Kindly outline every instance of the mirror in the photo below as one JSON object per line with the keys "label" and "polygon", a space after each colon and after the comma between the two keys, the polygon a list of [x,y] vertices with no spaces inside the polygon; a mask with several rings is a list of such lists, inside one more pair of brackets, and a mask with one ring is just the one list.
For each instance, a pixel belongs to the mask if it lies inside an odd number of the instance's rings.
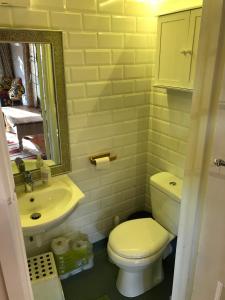
{"label": "mirror", "polygon": [[33,179],[38,179],[40,174],[36,167],[36,158],[41,156],[51,168],[52,175],[61,174],[70,171],[70,161],[67,116],[63,57],[62,38],[62,32],[56,31],[22,30],[12,30],[0,29],[0,104],[4,119],[6,136],[13,173],[16,183],[20,183],[24,180],[15,163],[15,159],[19,157],[23,159],[27,170],[32,172]]}

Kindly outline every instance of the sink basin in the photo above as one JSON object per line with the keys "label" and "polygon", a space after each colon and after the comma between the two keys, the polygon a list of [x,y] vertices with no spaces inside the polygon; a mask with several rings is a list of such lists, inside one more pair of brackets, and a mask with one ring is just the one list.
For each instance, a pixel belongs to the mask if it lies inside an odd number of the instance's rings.
{"label": "sink basin", "polygon": [[73,211],[78,203],[84,196],[84,195],[76,185],[72,181],[66,174],[61,176],[53,177],[49,186],[41,184],[34,186],[34,191],[26,194],[23,190],[23,186],[20,186],[17,192],[17,196],[19,208],[21,223],[24,235],[28,236],[38,234],[46,231],[51,228],[56,226],[63,222]]}

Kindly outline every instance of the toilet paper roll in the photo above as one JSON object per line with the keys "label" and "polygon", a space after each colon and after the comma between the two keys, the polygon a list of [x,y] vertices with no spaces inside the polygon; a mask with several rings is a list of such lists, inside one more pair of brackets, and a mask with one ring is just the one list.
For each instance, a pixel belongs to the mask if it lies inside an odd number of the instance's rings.
{"label": "toilet paper roll", "polygon": [[103,170],[108,169],[110,165],[110,161],[109,157],[101,157],[103,158],[99,158],[95,159],[96,163],[96,169],[99,170]]}
{"label": "toilet paper roll", "polygon": [[62,255],[68,252],[70,248],[69,241],[70,243],[70,240],[66,238],[62,237],[58,237],[60,238],[53,239],[51,245],[52,250],[54,254],[58,255]]}
{"label": "toilet paper roll", "polygon": [[90,252],[90,243],[87,241],[77,241],[72,244],[72,249],[74,252],[74,257],[76,257],[76,259],[82,259],[88,256]]}
{"label": "toilet paper roll", "polygon": [[91,246],[90,245],[89,241],[80,240],[78,241],[73,242],[72,247],[73,250],[82,249],[87,249]]}

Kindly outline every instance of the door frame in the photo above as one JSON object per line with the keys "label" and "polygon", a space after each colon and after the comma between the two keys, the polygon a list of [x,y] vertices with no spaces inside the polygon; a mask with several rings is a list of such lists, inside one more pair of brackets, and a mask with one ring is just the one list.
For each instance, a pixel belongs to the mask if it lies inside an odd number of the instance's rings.
{"label": "door frame", "polygon": [[[172,300],[190,300],[192,292],[192,283],[194,276],[195,264],[197,257],[198,243],[201,225],[201,217],[205,202],[198,199],[204,200],[204,191],[203,187],[205,180],[204,172],[206,171],[210,161],[209,157],[210,149],[206,150],[205,145],[212,140],[212,136],[207,136],[210,129],[208,125],[216,122],[211,118],[213,108],[212,104],[216,96],[214,92],[217,66],[217,60],[219,57],[219,36],[222,18],[225,18],[225,14],[222,0],[205,0],[203,10],[201,31],[200,34],[199,47],[193,97],[193,103],[191,117],[191,126],[186,167],[185,168],[184,184],[181,211],[175,267]],[[25,250],[16,201],[16,196],[14,192],[14,186],[8,153],[7,145],[4,135],[4,126],[1,113],[0,111],[0,165],[3,172],[0,171],[0,218],[1,222],[0,231],[0,240],[5,242],[1,244],[0,251],[0,260],[7,293],[10,300],[33,300],[31,286],[26,261],[26,255]]]}
{"label": "door frame", "polygon": [[0,263],[2,276],[4,280],[0,285],[1,290],[0,293],[5,295],[5,299],[14,300],[33,300],[32,290],[29,275],[23,235],[18,211],[16,195],[14,191],[15,187],[11,167],[5,133],[5,129],[2,112],[0,107],[0,176],[0,239],[1,243],[0,250]]}
{"label": "door frame", "polygon": [[172,300],[190,300],[192,297],[193,284],[196,262],[198,258],[198,250],[200,233],[202,222],[202,214],[204,210],[206,187],[209,166],[211,162],[210,158],[213,135],[213,131],[215,124],[216,109],[219,102],[219,90],[218,80],[220,80],[219,67],[221,44],[220,36],[225,34],[223,18],[225,20],[225,4],[223,0],[205,0],[202,15],[202,19],[199,42],[199,48],[197,57],[196,74],[192,102],[190,134],[184,175],[184,179],[178,236],[177,249],[175,264],[173,287]]}

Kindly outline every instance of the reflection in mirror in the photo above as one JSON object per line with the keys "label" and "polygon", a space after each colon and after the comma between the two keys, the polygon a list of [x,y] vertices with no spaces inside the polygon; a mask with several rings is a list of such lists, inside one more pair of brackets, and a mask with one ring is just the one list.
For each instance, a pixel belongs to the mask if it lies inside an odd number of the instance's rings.
{"label": "reflection in mirror", "polygon": [[54,77],[51,45],[44,43],[11,43],[0,43],[0,103],[4,118],[6,135],[13,172],[14,174],[19,172],[14,160],[18,157],[22,158],[25,162],[27,171],[36,169],[36,158],[39,156],[46,160],[48,165],[57,165],[61,163],[60,144],[58,133],[59,129],[58,127],[57,110],[54,85]]}
{"label": "reflection in mirror", "polygon": [[62,31],[14,29],[8,29],[0,28],[0,111],[4,115],[6,133],[12,165],[14,172],[14,179],[16,185],[24,183],[24,174],[20,172],[14,162],[16,157],[25,162],[25,170],[29,171],[33,181],[40,179],[40,160],[36,163],[36,158],[41,156],[50,167],[52,176],[66,173],[71,170],[68,125],[65,86],[65,81],[63,57]]}

